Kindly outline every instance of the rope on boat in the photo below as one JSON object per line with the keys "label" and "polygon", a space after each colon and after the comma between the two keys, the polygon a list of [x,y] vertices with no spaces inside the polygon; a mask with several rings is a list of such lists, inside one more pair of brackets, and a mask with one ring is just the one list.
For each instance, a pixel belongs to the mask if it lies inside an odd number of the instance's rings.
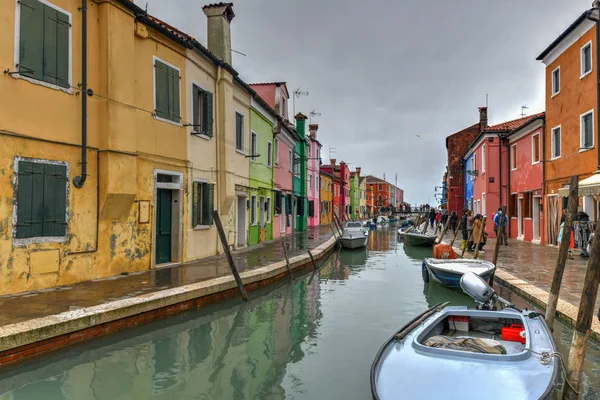
{"label": "rope on boat", "polygon": [[557,357],[560,361],[562,366],[561,370],[563,377],[565,381],[571,389],[579,396],[579,392],[575,389],[573,385],[569,380],[566,372],[567,368],[561,354],[557,352],[549,352],[545,351],[540,353],[528,348],[524,350],[526,350],[531,352],[537,355],[541,356],[540,363],[543,365],[548,365],[551,361],[553,357]]}

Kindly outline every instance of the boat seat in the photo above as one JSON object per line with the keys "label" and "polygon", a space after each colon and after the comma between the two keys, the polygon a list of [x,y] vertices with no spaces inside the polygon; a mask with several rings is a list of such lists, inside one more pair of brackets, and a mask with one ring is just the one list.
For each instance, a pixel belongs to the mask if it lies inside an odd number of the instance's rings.
{"label": "boat seat", "polygon": [[440,335],[436,336],[433,336],[427,339],[423,343],[425,346],[439,348],[486,354],[507,354],[507,350],[506,347],[496,340],[470,337],[465,336],[453,337]]}

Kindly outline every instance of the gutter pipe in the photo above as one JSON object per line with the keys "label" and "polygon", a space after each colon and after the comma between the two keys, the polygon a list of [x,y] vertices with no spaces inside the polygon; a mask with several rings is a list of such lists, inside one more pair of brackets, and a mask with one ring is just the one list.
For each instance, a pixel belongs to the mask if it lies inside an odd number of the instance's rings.
{"label": "gutter pipe", "polygon": [[81,111],[82,109],[81,121],[81,174],[73,179],[73,183],[76,188],[82,188],[86,180],[87,174],[87,94],[87,14],[87,0],[82,0],[81,6],[82,24],[82,62],[81,66],[82,70],[81,93]]}
{"label": "gutter pipe", "polygon": [[592,15],[593,11],[598,9],[598,5],[596,1],[593,6],[597,7],[586,12],[586,16],[588,20],[595,22],[596,32],[596,67],[597,89],[597,100],[596,117],[599,122],[597,125],[597,136],[598,134],[597,142],[599,145],[597,145],[598,157],[597,166],[597,170],[600,171],[600,116],[597,111],[600,109],[600,58],[597,53],[600,46],[600,19]]}

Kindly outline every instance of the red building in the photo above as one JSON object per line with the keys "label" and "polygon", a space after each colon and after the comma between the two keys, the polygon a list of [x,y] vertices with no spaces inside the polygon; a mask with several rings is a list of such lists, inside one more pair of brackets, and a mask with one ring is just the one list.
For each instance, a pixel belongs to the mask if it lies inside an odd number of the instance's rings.
{"label": "red building", "polygon": [[371,191],[373,197],[374,211],[376,212],[380,211],[381,208],[385,208],[391,205],[392,198],[391,185],[384,180],[371,175],[370,175],[366,177],[367,179],[367,186]]}
{"label": "red building", "polygon": [[[320,169],[337,178],[334,181],[334,188],[333,201],[334,207],[333,209],[340,218],[348,218],[347,216],[351,215],[350,204],[350,171],[348,165],[343,161],[338,165],[336,165],[336,159],[331,159],[329,165],[322,165]],[[339,191],[334,191],[337,184]]]}
{"label": "red building", "polygon": [[465,204],[465,195],[464,191],[465,185],[465,179],[463,165],[463,156],[475,139],[487,126],[487,107],[479,107],[480,119],[479,123],[473,125],[451,135],[446,138],[446,145],[448,157],[447,178],[446,186],[447,188],[447,207],[449,212],[456,211],[460,216]]}

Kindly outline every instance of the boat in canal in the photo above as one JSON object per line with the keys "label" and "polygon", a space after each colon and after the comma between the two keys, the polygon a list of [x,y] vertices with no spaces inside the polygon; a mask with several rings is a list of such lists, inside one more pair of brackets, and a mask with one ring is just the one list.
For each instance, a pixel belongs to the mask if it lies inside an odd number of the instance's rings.
{"label": "boat in canal", "polygon": [[420,233],[416,230],[412,230],[410,231],[405,231],[403,234],[403,238],[405,243],[412,246],[423,246],[432,247],[437,239],[437,235],[426,233]]}
{"label": "boat in canal", "polygon": [[362,248],[366,246],[368,241],[369,231],[363,227],[361,222],[347,222],[342,234],[338,239],[338,241],[341,245],[343,247],[347,249],[355,249]]}
{"label": "boat in canal", "polygon": [[478,275],[486,281],[489,281],[496,268],[494,264],[488,261],[483,260],[465,259],[447,259],[425,258],[422,264],[422,275],[424,282],[428,282],[432,280],[442,285],[458,289],[460,289],[460,280],[465,273],[472,272]]}
{"label": "boat in canal", "polygon": [[[417,316],[385,342],[378,352],[372,365],[370,378],[372,397],[377,400],[398,399],[417,399],[480,400],[484,399],[505,400],[521,400],[548,399],[553,393],[558,381],[560,361],[557,357],[557,349],[549,329],[542,315],[536,312],[521,310],[497,295],[483,279],[473,272],[467,272],[460,280],[461,289],[479,304],[478,309],[469,309],[463,306],[448,306],[449,302],[437,305]],[[503,310],[495,310],[496,301],[505,305]]]}

